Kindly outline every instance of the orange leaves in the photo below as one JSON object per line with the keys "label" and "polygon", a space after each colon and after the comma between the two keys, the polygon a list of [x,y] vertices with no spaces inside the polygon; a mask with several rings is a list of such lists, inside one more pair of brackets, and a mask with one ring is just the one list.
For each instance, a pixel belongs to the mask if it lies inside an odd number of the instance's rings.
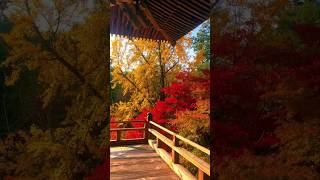
{"label": "orange leaves", "polygon": [[192,70],[193,69],[195,69],[200,66],[203,62],[205,57],[204,50],[204,49],[200,50],[199,50],[196,55],[194,61],[191,65]]}
{"label": "orange leaves", "polygon": [[176,119],[172,120],[172,124],[177,128],[179,132],[189,131],[190,133],[195,135],[196,134],[200,135],[201,133],[202,132],[198,132],[199,129],[205,130],[202,133],[209,132],[210,123],[209,110],[209,99],[206,100],[202,100],[197,102],[196,105],[196,110],[192,110],[178,111],[176,114]]}

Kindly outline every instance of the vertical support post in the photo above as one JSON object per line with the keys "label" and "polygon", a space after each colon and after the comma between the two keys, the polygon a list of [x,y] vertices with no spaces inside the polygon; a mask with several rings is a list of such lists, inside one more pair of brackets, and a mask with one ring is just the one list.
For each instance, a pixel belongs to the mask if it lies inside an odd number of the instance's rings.
{"label": "vertical support post", "polygon": [[[172,161],[174,164],[178,164],[179,162],[179,155],[172,147],[172,150],[171,155]],[[173,143],[174,147],[178,147],[179,145],[179,139],[175,137],[177,136],[173,135]]]}
{"label": "vertical support post", "polygon": [[157,136],[156,140],[156,144],[157,148],[161,148],[162,141],[161,143],[161,141]]}
{"label": "vertical support post", "polygon": [[117,130],[116,133],[117,131],[117,142],[120,142],[121,138],[121,131]]}
{"label": "vertical support post", "polygon": [[143,128],[145,128],[144,139],[147,144],[148,144],[149,134],[149,130],[148,132],[149,128],[149,125],[150,127],[149,122],[152,121],[152,114],[149,112],[148,111],[147,118],[147,119],[145,123],[145,127]]}
{"label": "vertical support post", "polygon": [[204,173],[201,169],[198,169],[198,180],[208,180],[211,178],[209,176]]}
{"label": "vertical support post", "polygon": [[202,170],[198,169],[198,180],[204,180],[204,172]]}

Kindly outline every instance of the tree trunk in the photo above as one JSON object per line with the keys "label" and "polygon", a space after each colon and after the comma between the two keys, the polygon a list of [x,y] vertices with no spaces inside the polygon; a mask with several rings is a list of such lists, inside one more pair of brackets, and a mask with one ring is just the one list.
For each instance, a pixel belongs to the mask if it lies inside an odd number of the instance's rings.
{"label": "tree trunk", "polygon": [[162,90],[165,86],[165,66],[162,62],[161,49],[161,41],[159,41],[158,44],[158,52],[159,58],[160,74],[160,91],[159,93],[160,101],[163,101],[165,99],[165,95],[163,91]]}

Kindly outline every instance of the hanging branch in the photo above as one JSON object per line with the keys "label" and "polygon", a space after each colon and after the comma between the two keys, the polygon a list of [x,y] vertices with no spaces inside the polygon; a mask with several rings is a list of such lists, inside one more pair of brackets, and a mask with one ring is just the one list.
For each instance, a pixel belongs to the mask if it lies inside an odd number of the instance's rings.
{"label": "hanging branch", "polygon": [[[144,95],[144,94],[140,88],[131,80],[126,76],[124,72],[120,69],[120,72],[118,74],[122,76],[124,78],[131,84],[133,85],[136,90],[140,93]],[[152,105],[154,105],[153,101],[152,103],[146,96],[147,101]]]}
{"label": "hanging branch", "polygon": [[132,41],[132,42],[135,47],[139,52],[144,60],[148,65],[150,65],[149,61],[147,59],[144,55],[140,48],[135,44],[133,40]]}
{"label": "hanging branch", "polygon": [[[103,102],[104,101],[103,96],[99,93],[97,89],[95,89],[93,85],[88,82],[87,81],[83,75],[79,72],[79,70],[74,67],[59,54],[46,39],[45,39],[37,26],[33,20],[32,22],[32,26],[39,38],[42,46],[55,57],[57,61],[63,65],[68,70],[82,83],[80,84],[87,86],[89,89],[99,100]],[[27,11],[27,12],[31,19],[31,14],[28,0],[25,0],[25,4]]]}
{"label": "hanging branch", "polygon": [[[178,60],[169,68],[165,71],[165,74],[172,70],[179,62],[179,58],[178,56]],[[172,45],[171,48],[172,46],[171,51],[171,53],[169,57],[171,60],[171,56],[172,57],[174,53],[174,49]]]}

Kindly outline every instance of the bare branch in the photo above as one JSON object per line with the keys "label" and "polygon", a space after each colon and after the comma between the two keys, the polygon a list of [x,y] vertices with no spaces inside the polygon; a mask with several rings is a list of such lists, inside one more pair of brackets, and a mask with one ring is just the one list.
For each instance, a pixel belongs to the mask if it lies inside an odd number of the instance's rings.
{"label": "bare branch", "polygon": [[56,3],[54,3],[57,10],[58,15],[57,19],[57,23],[56,28],[53,32],[53,38],[55,39],[60,26],[61,20],[61,11],[57,8],[56,1],[54,2]]}

